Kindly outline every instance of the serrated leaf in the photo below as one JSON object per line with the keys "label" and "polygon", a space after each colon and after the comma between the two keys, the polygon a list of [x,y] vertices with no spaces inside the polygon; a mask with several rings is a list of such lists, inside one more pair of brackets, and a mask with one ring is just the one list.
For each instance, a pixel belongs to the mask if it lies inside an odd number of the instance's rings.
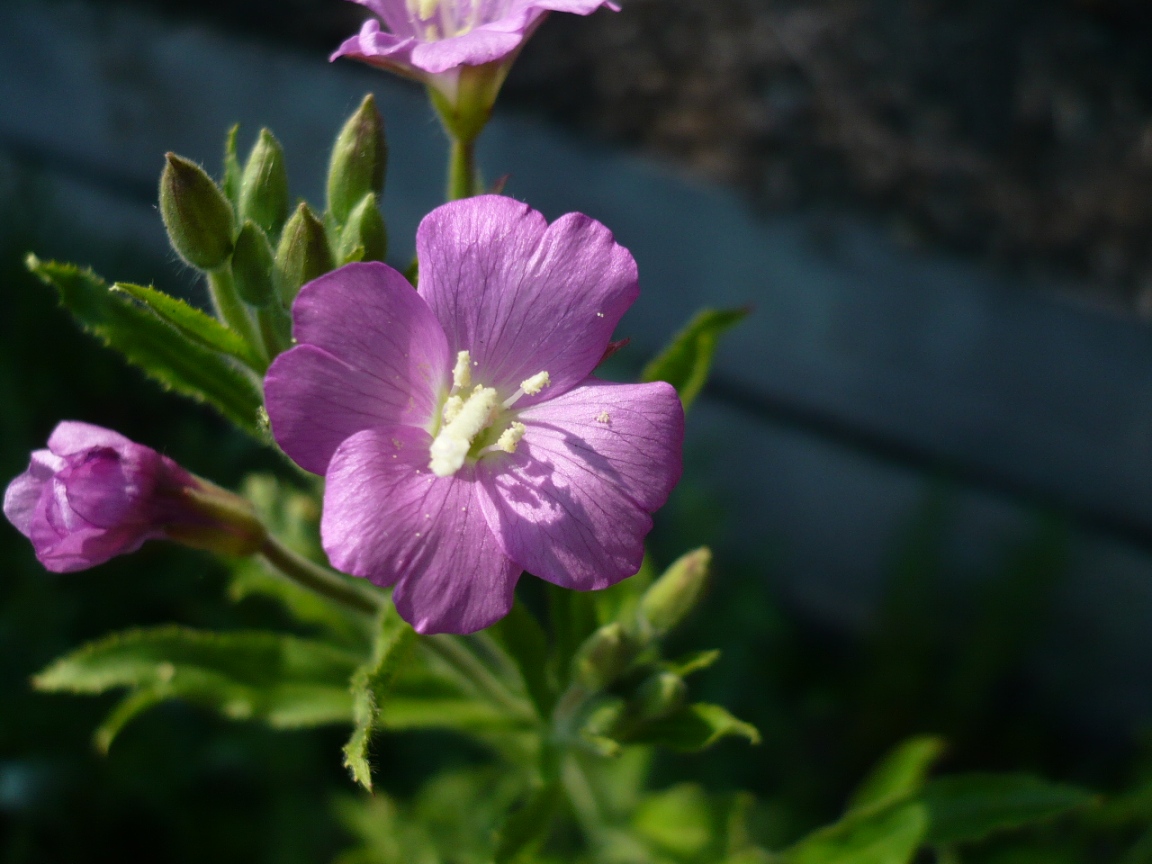
{"label": "serrated leaf", "polygon": [[933,844],[947,844],[979,840],[993,833],[1049,820],[1092,803],[1095,797],[1086,790],[1069,785],[1053,783],[1031,775],[1019,774],[971,774],[940,778],[926,784],[918,797],[925,805],[930,817],[928,841]]}
{"label": "serrated leaf", "polygon": [[749,314],[750,308],[724,310],[703,309],[698,312],[663,351],[647,364],[641,375],[641,380],[646,382],[665,381],[674,385],[686,410],[702,390],[706,382],[720,335],[738,323]]}
{"label": "serrated leaf", "polygon": [[232,719],[259,719],[276,728],[295,728],[352,721],[352,700],[346,684],[358,665],[356,656],[319,641],[262,631],[210,632],[171,625],[114,634],[89,644],[56,661],[32,680],[37,690],[91,694],[132,687],[135,693],[115,710],[99,733],[105,748],[121,727],[141,710],[166,699],[180,699],[212,709]]}
{"label": "serrated leaf", "polygon": [[851,810],[882,807],[895,802],[916,792],[923,786],[929,770],[942,754],[945,748],[943,739],[933,736],[919,736],[903,742],[890,752],[862,783],[854,794],[850,806]]}
{"label": "serrated leaf", "polygon": [[721,655],[721,651],[717,649],[711,649],[694,652],[672,661],[666,661],[661,664],[662,668],[681,677],[685,677],[695,672],[709,668],[717,662]]}
{"label": "serrated leaf", "polygon": [[264,440],[258,420],[262,399],[257,383],[224,357],[186,338],[176,329],[123,295],[110,291],[107,285],[90,270],[83,270],[73,265],[41,261],[31,254],[26,261],[29,270],[57,289],[62,303],[76,318],[84,329],[124,355],[127,360],[165,387],[196,400],[207,402],[251,435]]}
{"label": "serrated leaf", "polygon": [[490,630],[515,663],[524,682],[525,687],[541,719],[549,717],[555,701],[555,694],[549,683],[547,672],[548,647],[546,634],[534,615],[518,600],[509,614]]}
{"label": "serrated leaf", "polygon": [[817,831],[802,840],[784,854],[783,859],[786,864],[909,864],[923,841],[928,825],[928,815],[925,806],[916,801],[859,814],[850,814],[838,822]]}
{"label": "serrated leaf", "polygon": [[368,747],[379,720],[380,706],[386,699],[402,662],[414,642],[415,632],[410,626],[400,619],[393,606],[388,603],[382,615],[370,660],[356,671],[350,685],[353,707],[354,731],[343,751],[345,764],[355,780],[368,790],[372,789],[371,770],[368,760]]}
{"label": "serrated leaf", "polygon": [[655,744],[682,752],[696,752],[707,748],[726,737],[743,737],[753,744],[758,744],[760,740],[759,732],[754,726],[738,719],[721,706],[704,703],[688,705],[665,717],[642,724],[628,734],[626,743]]}
{"label": "serrated leaf", "polygon": [[547,838],[556,812],[562,800],[559,784],[551,783],[531,794],[525,803],[506,817],[497,834],[496,850],[494,858],[495,864],[513,864],[520,861],[529,861]]}
{"label": "serrated leaf", "polygon": [[255,370],[265,365],[251,347],[234,331],[213,317],[179,299],[152,288],[128,283],[115,283],[110,290],[128,294],[182,334],[206,348],[232,356]]}

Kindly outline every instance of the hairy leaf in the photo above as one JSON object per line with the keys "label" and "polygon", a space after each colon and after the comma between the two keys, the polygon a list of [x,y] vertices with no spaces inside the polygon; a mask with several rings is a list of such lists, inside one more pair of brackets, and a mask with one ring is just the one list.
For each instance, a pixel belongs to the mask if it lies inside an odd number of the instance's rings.
{"label": "hairy leaf", "polygon": [[917,801],[857,814],[850,814],[838,822],[817,831],[802,840],[784,854],[783,859],[787,864],[909,864],[922,842],[929,823],[926,808]]}
{"label": "hairy leaf", "polygon": [[704,309],[698,312],[663,351],[647,364],[641,375],[643,382],[666,381],[675,387],[685,408],[689,407],[702,390],[706,382],[720,335],[738,323],[749,314],[750,308],[724,310]]}
{"label": "hairy leaf", "polygon": [[928,772],[946,748],[943,739],[932,736],[920,736],[905,741],[888,754],[863,782],[853,796],[850,808],[855,810],[885,806],[918,791],[923,786]]}
{"label": "hairy leaf", "polygon": [[627,742],[661,745],[682,752],[697,752],[713,745],[722,738],[731,736],[742,737],[754,744],[759,743],[760,737],[758,730],[750,724],[736,718],[721,706],[704,703],[688,705],[665,717],[642,724],[628,734]]}

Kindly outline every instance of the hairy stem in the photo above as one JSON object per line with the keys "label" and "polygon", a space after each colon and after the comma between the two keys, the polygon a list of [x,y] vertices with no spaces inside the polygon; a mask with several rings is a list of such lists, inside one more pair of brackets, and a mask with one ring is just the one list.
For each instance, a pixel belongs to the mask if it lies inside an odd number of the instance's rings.
{"label": "hairy stem", "polygon": [[265,559],[287,577],[307,588],[353,610],[370,615],[376,615],[384,601],[384,597],[371,589],[365,589],[310,561],[282,544],[275,537],[268,535],[259,551]]}
{"label": "hairy stem", "polygon": [[267,359],[264,355],[264,343],[236,289],[230,262],[221,267],[209,272],[207,276],[209,291],[214,309],[223,322],[238,333],[254,350],[257,356],[262,357],[262,367],[254,370],[261,374],[266,371]]}
{"label": "hairy stem", "polygon": [[466,646],[461,637],[444,634],[425,637],[422,641],[436,656],[449,665],[486,697],[513,716],[525,720],[535,720],[535,714],[529,705],[515,694],[486,667]]}

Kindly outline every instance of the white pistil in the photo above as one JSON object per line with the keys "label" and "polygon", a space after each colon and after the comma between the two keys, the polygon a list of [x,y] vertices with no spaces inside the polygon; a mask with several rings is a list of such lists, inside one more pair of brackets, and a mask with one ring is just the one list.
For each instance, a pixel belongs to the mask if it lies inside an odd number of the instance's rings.
{"label": "white pistil", "polygon": [[436,475],[442,477],[451,476],[463,466],[469,450],[475,438],[491,421],[492,414],[498,403],[496,390],[477,386],[459,408],[454,417],[441,428],[431,444],[429,469]]}
{"label": "white pistil", "polygon": [[517,402],[523,395],[536,395],[550,384],[550,377],[548,371],[542,371],[521,382],[519,389],[510,397],[503,402],[503,407],[507,409]]}
{"label": "white pistil", "polygon": [[463,389],[471,386],[471,360],[469,351],[463,350],[458,352],[456,362],[453,371],[453,387],[457,389]]}

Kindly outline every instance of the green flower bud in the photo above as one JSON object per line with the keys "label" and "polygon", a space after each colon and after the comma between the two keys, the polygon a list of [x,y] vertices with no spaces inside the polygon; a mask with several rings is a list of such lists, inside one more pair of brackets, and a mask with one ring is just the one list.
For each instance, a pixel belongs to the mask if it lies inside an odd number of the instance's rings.
{"label": "green flower bud", "polygon": [[275,254],[275,271],[281,296],[286,305],[291,303],[302,285],[333,269],[334,265],[324,226],[305,203],[301,203],[284,228]]}
{"label": "green flower bud", "polygon": [[349,118],[336,139],[331,156],[327,186],[328,211],[337,224],[344,224],[358,203],[370,192],[382,195],[388,154],[383,122],[372,95],[368,94],[354,114]]}
{"label": "green flower bud", "polygon": [[282,148],[270,130],[262,129],[244,167],[240,186],[239,201],[239,211],[241,219],[251,219],[270,236],[276,237],[288,216],[289,208],[288,184]]}
{"label": "green flower bud", "polygon": [[603,626],[590,635],[578,649],[572,661],[572,677],[578,683],[591,690],[601,690],[613,683],[629,666],[635,655],[637,646],[635,642],[617,621]]}
{"label": "green flower bud", "polygon": [[706,546],[684,555],[670,566],[665,572],[643,595],[637,612],[641,630],[654,636],[662,636],[677,626],[695,606],[699,600],[708,577],[711,560],[711,552]]}
{"label": "green flower bud", "polygon": [[355,261],[383,261],[386,257],[388,237],[386,227],[377,203],[376,193],[367,193],[352,211],[341,232],[339,258],[341,265]]}
{"label": "green flower bud", "polygon": [[684,704],[687,693],[686,684],[680,676],[670,672],[659,672],[645,679],[637,690],[630,706],[637,720],[644,721],[658,719],[674,712]]}
{"label": "green flower bud", "polygon": [[278,300],[275,285],[273,251],[264,233],[252,220],[246,220],[236,240],[232,260],[232,268],[237,292],[246,303],[256,307],[264,307]]}
{"label": "green flower bud", "polygon": [[194,163],[171,152],[166,155],[167,163],[161,177],[159,196],[161,214],[172,245],[182,259],[194,267],[206,271],[214,270],[227,262],[232,250],[232,240],[234,225],[232,208],[226,197],[203,169]]}

